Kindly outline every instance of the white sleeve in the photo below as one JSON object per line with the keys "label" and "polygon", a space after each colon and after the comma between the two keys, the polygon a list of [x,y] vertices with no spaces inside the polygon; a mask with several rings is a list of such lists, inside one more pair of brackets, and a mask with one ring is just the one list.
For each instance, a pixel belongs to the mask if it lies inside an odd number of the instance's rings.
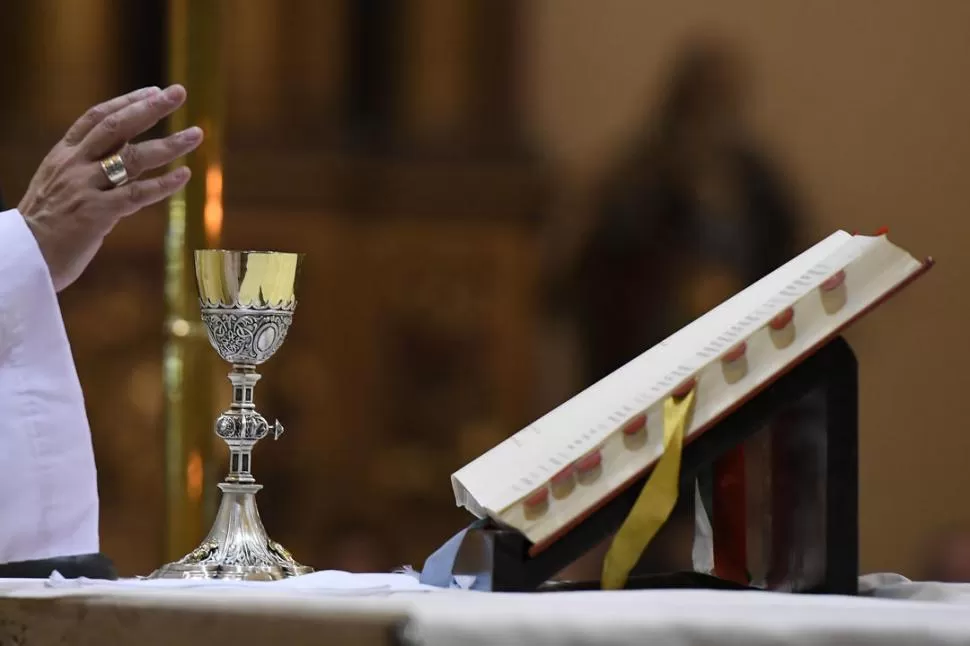
{"label": "white sleeve", "polygon": [[35,240],[18,210],[0,211],[0,563],[93,553],[99,551],[97,483],[92,444],[82,393],[51,277]]}

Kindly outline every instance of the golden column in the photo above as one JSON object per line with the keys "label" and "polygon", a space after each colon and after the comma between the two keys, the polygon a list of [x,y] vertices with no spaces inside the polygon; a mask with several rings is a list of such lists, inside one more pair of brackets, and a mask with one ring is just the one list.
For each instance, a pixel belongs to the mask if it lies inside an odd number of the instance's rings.
{"label": "golden column", "polygon": [[224,123],[223,0],[169,0],[169,80],[183,84],[187,91],[186,106],[172,117],[170,127],[173,132],[197,124],[205,131],[205,143],[187,160],[194,177],[184,189],[170,200],[166,244],[166,342],[164,354],[165,422],[166,535],[164,561],[171,561],[194,549],[206,532],[214,514],[215,488],[205,486],[216,478],[212,466],[214,403],[214,356],[201,323],[194,272],[193,250],[217,245],[222,223],[222,176],[221,153]]}

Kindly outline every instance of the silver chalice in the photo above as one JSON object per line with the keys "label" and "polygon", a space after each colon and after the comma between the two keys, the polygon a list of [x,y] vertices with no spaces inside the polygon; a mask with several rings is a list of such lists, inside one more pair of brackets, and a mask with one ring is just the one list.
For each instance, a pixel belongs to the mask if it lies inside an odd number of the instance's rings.
{"label": "silver chalice", "polygon": [[284,432],[279,420],[271,424],[254,409],[253,389],[261,376],[255,370],[281,347],[291,324],[296,304],[295,288],[302,255],[290,253],[212,250],[195,251],[195,263],[202,317],[211,344],[222,358],[231,364],[232,404],[215,422],[215,433],[228,444],[230,452],[229,474],[219,486],[222,498],[213,526],[204,541],[194,550],[179,560],[159,568],[149,578],[276,580],[312,572],[311,568],[297,563],[285,548],[268,537],[259,515],[254,495],[262,488],[251,474],[253,446],[270,433],[275,440]]}

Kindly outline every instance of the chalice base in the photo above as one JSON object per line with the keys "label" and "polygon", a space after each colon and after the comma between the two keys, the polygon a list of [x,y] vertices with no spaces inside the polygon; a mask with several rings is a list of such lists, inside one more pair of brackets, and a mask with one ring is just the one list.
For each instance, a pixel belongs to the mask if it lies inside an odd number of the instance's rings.
{"label": "chalice base", "polygon": [[150,575],[148,579],[207,579],[273,581],[311,573],[314,569],[297,563],[283,547],[269,538],[260,519],[254,495],[263,487],[257,484],[223,482],[218,485],[223,492],[216,519],[208,535],[201,545],[180,560],[163,566]]}

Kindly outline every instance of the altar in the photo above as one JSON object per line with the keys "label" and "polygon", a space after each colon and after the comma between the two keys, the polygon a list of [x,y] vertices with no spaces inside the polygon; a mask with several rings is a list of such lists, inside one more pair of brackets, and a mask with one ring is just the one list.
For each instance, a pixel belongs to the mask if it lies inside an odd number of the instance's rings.
{"label": "altar", "polygon": [[428,589],[405,575],[355,575],[322,571],[297,585],[284,582],[255,583],[34,580],[11,579],[0,581],[0,644],[186,644],[352,644],[356,645],[533,644],[731,644],[932,644],[970,644],[970,586],[912,582],[895,575],[872,575],[860,578],[860,596],[794,595],[754,592],[684,590],[510,594]]}

